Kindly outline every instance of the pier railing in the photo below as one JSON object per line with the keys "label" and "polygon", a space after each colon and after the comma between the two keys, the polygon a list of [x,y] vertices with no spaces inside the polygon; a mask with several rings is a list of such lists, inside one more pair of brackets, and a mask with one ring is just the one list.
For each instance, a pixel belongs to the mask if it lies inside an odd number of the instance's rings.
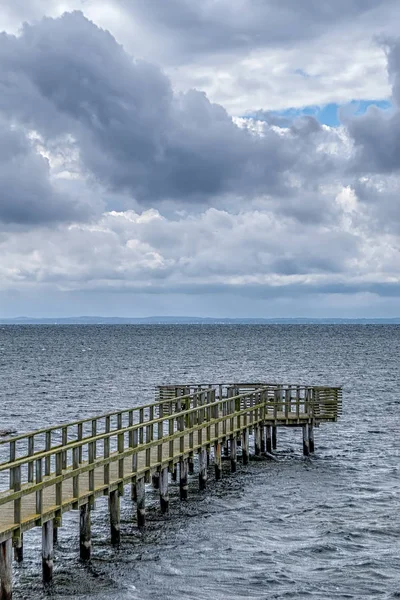
{"label": "pier railing", "polygon": [[[16,548],[22,547],[22,534],[30,528],[52,522],[52,527],[62,526],[62,514],[70,510],[93,506],[95,499],[103,495],[110,495],[110,512],[127,484],[132,485],[132,495],[138,502],[138,524],[144,523],[144,483],[155,474],[163,475],[163,507],[168,506],[164,487],[168,484],[168,472],[174,472],[179,463],[181,476],[181,499],[187,495],[187,465],[193,465],[193,456],[198,455],[200,485],[206,487],[207,455],[213,454],[217,477],[221,475],[221,444],[229,448],[232,470],[237,461],[236,442],[241,441],[243,462],[247,463],[249,452],[249,435],[253,435],[255,453],[273,451],[273,431],[278,426],[303,426],[303,448],[306,455],[313,450],[313,427],[325,421],[336,421],[341,410],[341,388],[256,383],[252,384],[233,384],[160,386],[157,390],[157,401],[153,403],[53,426],[0,441],[0,544],[12,539]],[[112,519],[119,520],[119,508]],[[119,535],[114,527],[114,542]]]}

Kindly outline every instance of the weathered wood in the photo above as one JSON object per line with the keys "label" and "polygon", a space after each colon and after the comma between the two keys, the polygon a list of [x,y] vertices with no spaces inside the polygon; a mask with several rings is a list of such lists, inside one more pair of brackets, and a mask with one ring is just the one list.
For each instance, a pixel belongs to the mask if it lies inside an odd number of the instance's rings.
{"label": "weathered wood", "polygon": [[159,489],[160,487],[160,473],[158,470],[152,474],[152,485],[153,489]]}
{"label": "weathered wood", "polygon": [[277,428],[276,426],[272,426],[272,449],[275,450],[277,449]]}
{"label": "weathered wood", "polygon": [[54,557],[53,534],[53,520],[49,520],[42,525],[42,575],[44,584],[48,584],[52,582],[53,576]]}
{"label": "weathered wood", "polygon": [[309,449],[310,453],[314,453],[315,449],[314,438],[314,428],[312,424],[310,424],[309,427]]}
{"label": "weathered wood", "polygon": [[83,561],[89,561],[91,557],[92,544],[91,539],[91,507],[88,502],[80,507],[80,559]]}
{"label": "weathered wood", "polygon": [[270,453],[271,455],[273,447],[272,440],[272,431],[273,427],[269,425],[267,425],[266,428],[266,452]]}
{"label": "weathered wood", "polygon": [[180,479],[179,483],[180,485],[180,500],[187,500],[188,496],[188,459],[182,459],[180,462],[180,469],[179,467]]}
{"label": "weathered wood", "polygon": [[206,489],[207,481],[207,463],[206,448],[201,448],[198,454],[199,468],[199,488],[200,490],[204,490]]}
{"label": "weathered wood", "polygon": [[161,512],[164,514],[168,513],[169,509],[169,487],[168,483],[169,473],[168,467],[166,467],[161,470],[160,475],[159,481],[160,485],[160,504]]}
{"label": "weathered wood", "polygon": [[53,544],[56,545],[58,544],[58,525],[57,527],[54,519],[53,522]]}
{"label": "weathered wood", "polygon": [[310,425],[306,424],[302,426],[303,432],[303,453],[306,457],[310,454],[309,441],[309,426]]}
{"label": "weathered wood", "polygon": [[214,462],[215,480],[217,481],[221,479],[222,475],[222,464],[221,447],[221,443],[218,441],[214,443]]}
{"label": "weathered wood", "polygon": [[177,480],[177,466],[175,465],[172,470],[171,473],[171,480],[174,482],[178,481]]}
{"label": "weathered wood", "polygon": [[10,538],[0,544],[0,600],[11,600],[12,598],[12,539]]}
{"label": "weathered wood", "polygon": [[[14,560],[19,563],[24,561],[23,560],[23,534],[21,533],[19,537],[14,538],[13,542],[14,548]],[[0,599],[1,600],[1,596]]]}
{"label": "weathered wood", "polygon": [[[261,440],[257,445],[257,432],[262,426],[273,427],[276,434],[276,425],[301,427],[309,422],[318,426],[322,423],[337,420],[341,404],[341,392],[339,388],[316,388],[296,386],[296,398],[286,394],[287,386],[270,385],[258,390],[261,384],[234,384],[229,387],[231,396],[215,401],[215,388],[193,392],[194,386],[181,389],[181,394],[189,390],[191,394],[175,400],[175,390],[166,402],[153,404],[45,429],[0,442],[9,444],[9,459],[0,463],[0,472],[10,476],[10,486],[0,494],[0,541],[12,537],[15,543],[20,533],[54,518],[54,525],[61,526],[62,514],[98,497],[110,494],[117,486],[120,494],[124,485],[133,485],[133,495],[136,496],[136,481],[140,479],[149,481],[154,470],[164,469],[183,460],[190,460],[193,470],[193,453],[200,453],[200,475],[206,478],[209,447],[228,443],[231,436],[237,441],[244,431],[255,431],[256,444],[261,452]],[[308,444],[310,451],[313,433],[309,431]],[[201,461],[205,451],[205,468]],[[119,444],[115,450],[114,440]],[[60,438],[64,445],[60,448]]]}
{"label": "weathered wood", "polygon": [[266,450],[266,428],[264,423],[261,423],[260,428],[260,447],[261,453],[265,452]]}
{"label": "weathered wood", "polygon": [[255,426],[254,431],[254,452],[256,456],[260,455],[261,451],[260,438],[260,430],[258,426]]}
{"label": "weathered wood", "polygon": [[230,440],[230,457],[231,471],[232,473],[236,472],[237,468],[237,441],[235,436],[232,436]]}
{"label": "weathered wood", "polygon": [[242,433],[242,459],[243,465],[247,465],[249,462],[249,433],[248,429],[245,429]]}
{"label": "weathered wood", "polygon": [[189,454],[188,463],[188,471],[189,475],[193,475],[194,473],[194,466],[193,453],[191,453]]}
{"label": "weathered wood", "polygon": [[119,491],[115,490],[110,493],[109,498],[110,527],[111,535],[111,541],[112,545],[120,545],[120,498]]}
{"label": "weathered wood", "polygon": [[145,503],[145,481],[143,477],[137,480],[136,485],[136,491],[137,513],[137,523],[139,528],[145,527],[146,520]]}

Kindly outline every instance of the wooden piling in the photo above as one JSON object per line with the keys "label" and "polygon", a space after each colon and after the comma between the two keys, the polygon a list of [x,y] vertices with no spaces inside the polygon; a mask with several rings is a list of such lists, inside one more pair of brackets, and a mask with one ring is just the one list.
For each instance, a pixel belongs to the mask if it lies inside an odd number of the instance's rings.
{"label": "wooden piling", "polygon": [[174,482],[178,481],[177,480],[177,465],[174,465],[171,472],[171,480]]}
{"label": "wooden piling", "polygon": [[12,544],[12,539],[10,538],[0,544],[0,600],[12,600],[12,555],[13,551]]}
{"label": "wooden piling", "polygon": [[194,473],[194,464],[193,455],[192,452],[189,456],[188,461],[188,471],[189,475],[193,475]]}
{"label": "wooden piling", "polygon": [[249,433],[248,429],[244,429],[242,433],[242,459],[243,465],[247,465],[249,462]]}
{"label": "wooden piling", "polygon": [[310,425],[306,424],[302,426],[303,432],[303,452],[304,456],[308,456],[310,454],[309,441],[309,426]]}
{"label": "wooden piling", "polygon": [[179,480],[180,488],[180,500],[187,500],[188,496],[188,459],[181,459],[179,471],[180,475],[180,482]]}
{"label": "wooden piling", "polygon": [[258,454],[259,456],[261,451],[260,440],[260,429],[257,425],[254,429],[254,452],[257,457]]}
{"label": "wooden piling", "polygon": [[92,549],[91,540],[91,507],[88,502],[80,507],[80,559],[83,561],[89,561],[91,557],[91,547]]}
{"label": "wooden piling", "polygon": [[42,525],[42,568],[43,584],[51,584],[53,577],[54,555],[53,535],[53,531],[54,527],[53,520],[50,520]]}
{"label": "wooden piling", "polygon": [[207,453],[205,448],[201,448],[198,454],[199,466],[199,488],[200,490],[204,490],[206,489],[207,477]]}
{"label": "wooden piling", "polygon": [[13,541],[14,549],[14,560],[19,563],[24,561],[23,560],[23,535],[22,533]]}
{"label": "wooden piling", "polygon": [[134,503],[135,502],[137,501],[136,492],[136,481],[135,481],[131,483],[131,499]]}
{"label": "wooden piling", "polygon": [[266,428],[264,423],[261,423],[260,426],[260,447],[261,453],[264,453],[266,450],[266,431],[265,433]]}
{"label": "wooden piling", "polygon": [[272,449],[275,450],[277,449],[277,428],[276,426],[272,426]]}
{"label": "wooden piling", "polygon": [[168,513],[169,509],[169,499],[168,484],[168,480],[169,474],[168,467],[161,469],[159,481],[160,485],[160,504],[161,512],[164,514]]}
{"label": "wooden piling", "polygon": [[232,436],[230,440],[230,457],[231,471],[232,473],[236,472],[237,468],[237,441],[235,436]]}
{"label": "wooden piling", "polygon": [[310,424],[309,427],[309,449],[310,453],[314,453],[315,448],[314,439],[314,428],[312,424]]}
{"label": "wooden piling", "polygon": [[161,472],[157,471],[156,472],[152,474],[152,485],[153,489],[159,489],[160,487],[160,473]]}
{"label": "wooden piling", "polygon": [[144,478],[139,478],[136,483],[136,491],[137,513],[137,523],[139,528],[144,528],[146,520],[145,505],[145,482]]}
{"label": "wooden piling", "polygon": [[270,453],[271,455],[273,447],[272,438],[272,431],[273,427],[269,425],[267,425],[266,428],[266,452]]}
{"label": "wooden piling", "polygon": [[222,465],[221,448],[221,444],[218,440],[214,445],[214,460],[215,480],[217,481],[221,479],[222,475]]}
{"label": "wooden piling", "polygon": [[56,525],[54,519],[53,522],[53,545],[57,545],[58,543],[58,528]]}
{"label": "wooden piling", "polygon": [[120,496],[118,490],[115,490],[110,493],[109,498],[110,527],[111,539],[111,545],[120,545]]}

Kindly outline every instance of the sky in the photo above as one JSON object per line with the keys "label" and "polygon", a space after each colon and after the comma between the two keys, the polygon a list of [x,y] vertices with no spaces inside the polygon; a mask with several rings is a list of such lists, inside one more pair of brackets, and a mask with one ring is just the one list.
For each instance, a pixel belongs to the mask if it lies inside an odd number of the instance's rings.
{"label": "sky", "polygon": [[116,316],[185,315],[217,317],[400,317],[400,3],[396,0],[155,0],[0,0],[0,317],[54,317],[88,315]]}

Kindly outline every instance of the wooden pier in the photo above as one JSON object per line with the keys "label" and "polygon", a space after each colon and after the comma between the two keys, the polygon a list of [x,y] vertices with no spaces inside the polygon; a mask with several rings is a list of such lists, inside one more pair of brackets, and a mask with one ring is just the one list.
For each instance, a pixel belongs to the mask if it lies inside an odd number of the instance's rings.
{"label": "wooden pier", "polygon": [[248,384],[171,385],[158,387],[154,403],[50,427],[0,441],[0,567],[0,600],[9,600],[12,596],[12,560],[23,561],[23,533],[34,527],[42,527],[42,559],[44,584],[50,583],[53,575],[54,541],[64,513],[71,510],[80,510],[80,557],[83,562],[91,559],[91,518],[96,498],[105,495],[109,497],[110,539],[113,545],[120,544],[120,498],[128,485],[137,509],[137,527],[144,528],[146,521],[146,501],[145,484],[150,482],[160,491],[160,510],[168,514],[169,506],[168,486],[170,474],[175,478],[179,475],[180,498],[185,501],[188,496],[188,477],[197,467],[200,489],[206,489],[208,466],[213,463],[217,481],[222,476],[222,455],[230,457],[231,472],[236,470],[239,444],[243,465],[249,462],[251,436],[254,454],[271,454],[277,445],[277,427],[297,427],[302,429],[303,453],[307,455],[314,453],[314,430],[322,423],[336,421],[341,411],[341,388],[261,383]]}

